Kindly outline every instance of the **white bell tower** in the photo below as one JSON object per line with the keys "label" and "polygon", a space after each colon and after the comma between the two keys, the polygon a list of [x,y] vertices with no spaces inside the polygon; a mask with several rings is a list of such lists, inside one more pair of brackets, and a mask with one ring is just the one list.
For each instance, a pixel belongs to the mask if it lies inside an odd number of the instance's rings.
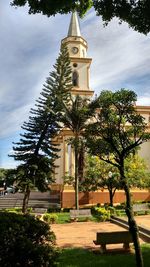
{"label": "white bell tower", "polygon": [[87,48],[88,48],[86,40],[81,36],[80,28],[79,23],[78,17],[76,12],[75,12],[73,13],[72,14],[70,24],[68,32],[68,36],[62,40],[62,43],[64,43],[67,45],[70,57],[72,70],[72,78],[73,86],[72,93],[73,95],[77,95],[77,94],[84,97],[89,97],[93,96],[94,92],[90,88],[89,82],[90,78],[90,66],[92,59],[87,57]]}
{"label": "white bell tower", "polygon": [[[88,46],[86,41],[81,35],[79,24],[78,17],[76,12],[74,12],[71,17],[70,25],[69,27],[68,36],[62,40],[62,44],[66,44],[67,45],[71,63],[72,73],[72,79],[73,87],[71,92],[73,96],[78,95],[82,97],[91,98],[95,92],[90,89],[89,81],[90,79],[89,74],[90,70],[90,66],[92,59],[87,57],[87,50]],[[70,145],[68,145],[68,140],[72,135],[69,129],[64,128],[56,138],[55,138],[54,142],[59,145],[60,151],[58,152],[59,158],[55,160],[55,165],[58,166],[55,170],[55,174],[54,177],[58,186],[63,184],[63,178],[67,174],[74,176],[74,171],[75,167],[74,160],[74,152]]]}

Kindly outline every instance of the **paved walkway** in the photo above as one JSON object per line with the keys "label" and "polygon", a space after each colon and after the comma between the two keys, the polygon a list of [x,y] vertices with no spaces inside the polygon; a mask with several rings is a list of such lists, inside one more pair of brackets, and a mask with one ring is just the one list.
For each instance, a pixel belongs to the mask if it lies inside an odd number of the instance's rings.
{"label": "paved walkway", "polygon": [[145,228],[149,228],[150,230],[150,215],[145,215],[141,216],[135,216],[136,222],[137,220],[138,225],[144,226]]}
{"label": "paved walkway", "polygon": [[[96,247],[93,242],[96,238],[96,232],[101,231],[121,231],[126,230],[121,227],[109,222],[102,222],[98,223],[92,222],[72,222],[74,223],[62,224],[55,224],[51,226],[52,229],[56,235],[58,248],[59,247],[63,248],[68,247],[80,247],[95,250],[99,249],[97,245]],[[150,228],[150,217],[149,215],[147,216],[140,216],[136,217],[137,222],[147,227],[148,228]],[[114,249],[118,249],[122,248],[122,244],[118,244],[114,245],[109,245],[109,247],[107,248]],[[140,240],[142,244],[142,242],[144,241]]]}

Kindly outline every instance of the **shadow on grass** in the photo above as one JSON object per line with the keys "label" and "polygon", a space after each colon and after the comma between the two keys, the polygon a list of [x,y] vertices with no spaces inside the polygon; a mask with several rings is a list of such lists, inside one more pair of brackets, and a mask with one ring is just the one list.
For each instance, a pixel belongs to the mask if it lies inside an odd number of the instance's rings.
{"label": "shadow on grass", "polygon": [[[70,248],[68,249],[62,249],[61,252],[59,259],[59,267],[117,267],[115,266],[124,267],[136,267],[135,259],[135,255],[130,253],[126,254],[108,254],[106,255],[96,254],[91,251],[85,249],[75,248]],[[144,267],[149,267],[150,265],[150,244],[146,244],[142,246],[143,257],[144,259]]]}

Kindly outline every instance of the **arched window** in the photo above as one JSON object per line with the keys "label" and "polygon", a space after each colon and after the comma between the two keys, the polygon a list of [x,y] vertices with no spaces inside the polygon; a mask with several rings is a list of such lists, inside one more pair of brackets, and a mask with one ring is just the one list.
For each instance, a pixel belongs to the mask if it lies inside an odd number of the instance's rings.
{"label": "arched window", "polygon": [[74,71],[72,75],[72,80],[73,86],[78,86],[79,75],[78,75],[77,71]]}

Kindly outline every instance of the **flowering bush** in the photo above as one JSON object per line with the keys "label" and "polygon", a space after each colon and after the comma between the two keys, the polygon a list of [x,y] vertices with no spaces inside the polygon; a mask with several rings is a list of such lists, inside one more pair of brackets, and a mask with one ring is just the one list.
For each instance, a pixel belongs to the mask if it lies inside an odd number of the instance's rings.
{"label": "flowering bush", "polygon": [[95,207],[94,210],[94,215],[101,221],[106,221],[110,219],[110,211],[105,209],[106,208],[99,207]]}
{"label": "flowering bush", "polygon": [[58,216],[55,214],[51,214],[47,213],[43,215],[43,220],[48,223],[56,223],[57,219],[58,221]]}

